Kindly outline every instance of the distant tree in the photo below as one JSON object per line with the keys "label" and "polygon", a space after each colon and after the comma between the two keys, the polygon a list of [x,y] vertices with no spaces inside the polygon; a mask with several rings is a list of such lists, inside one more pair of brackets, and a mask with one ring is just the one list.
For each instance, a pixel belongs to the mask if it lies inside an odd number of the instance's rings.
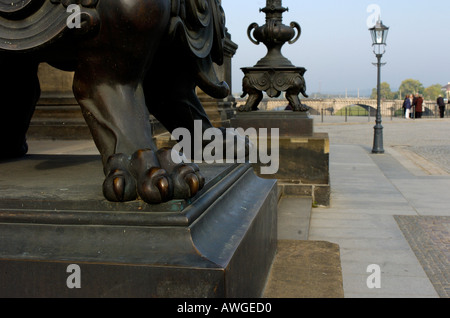
{"label": "distant tree", "polygon": [[[391,90],[390,86],[391,85],[386,82],[382,82],[380,86],[380,94],[382,99],[391,99],[395,96],[394,95]],[[377,88],[375,88],[372,90],[371,99],[377,99]]]}
{"label": "distant tree", "polygon": [[401,91],[403,95],[403,99],[406,94],[414,94],[418,93],[420,94],[424,94],[424,87],[422,83],[420,81],[412,79],[407,79],[402,82],[400,86],[399,91]]}
{"label": "distant tree", "polygon": [[404,94],[400,91],[396,91],[398,92],[393,92],[393,99],[398,99],[396,100],[400,99],[403,100],[405,98]]}
{"label": "distant tree", "polygon": [[436,98],[443,93],[442,90],[442,85],[438,84],[435,84],[425,89],[423,94],[425,99],[432,100],[438,99]]}

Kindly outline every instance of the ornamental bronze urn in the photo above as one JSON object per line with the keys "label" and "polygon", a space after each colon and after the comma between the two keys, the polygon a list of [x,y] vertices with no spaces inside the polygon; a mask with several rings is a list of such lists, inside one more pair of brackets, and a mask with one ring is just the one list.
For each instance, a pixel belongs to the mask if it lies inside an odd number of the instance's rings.
{"label": "ornamental bronze urn", "polygon": [[241,97],[249,96],[245,105],[237,109],[242,112],[258,111],[258,106],[262,99],[264,91],[270,98],[275,98],[280,96],[282,92],[286,92],[286,97],[292,110],[304,112],[308,111],[308,107],[302,105],[298,95],[301,94],[306,97],[306,84],[303,76],[307,70],[302,67],[296,67],[287,58],[282,55],[281,50],[286,43],[293,44],[300,38],[302,31],[300,25],[296,22],[291,22],[290,26],[283,25],[282,16],[289,9],[282,7],[282,0],[266,0],[266,6],[259,11],[266,13],[266,24],[260,26],[256,23],[252,23],[248,28],[248,36],[251,42],[257,45],[263,42],[267,49],[267,55],[257,62],[255,66],[251,67],[241,68],[245,75],[243,82],[243,93]]}

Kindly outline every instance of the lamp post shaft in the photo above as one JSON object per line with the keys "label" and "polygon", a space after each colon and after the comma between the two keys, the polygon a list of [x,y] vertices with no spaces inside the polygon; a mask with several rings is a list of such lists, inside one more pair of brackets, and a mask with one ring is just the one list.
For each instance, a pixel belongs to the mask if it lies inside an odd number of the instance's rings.
{"label": "lamp post shaft", "polygon": [[383,137],[383,131],[381,111],[381,68],[382,64],[381,62],[382,54],[376,54],[377,60],[378,60],[377,65],[377,107],[376,120],[376,124],[374,128],[374,142],[373,146],[372,153],[377,154],[384,154]]}

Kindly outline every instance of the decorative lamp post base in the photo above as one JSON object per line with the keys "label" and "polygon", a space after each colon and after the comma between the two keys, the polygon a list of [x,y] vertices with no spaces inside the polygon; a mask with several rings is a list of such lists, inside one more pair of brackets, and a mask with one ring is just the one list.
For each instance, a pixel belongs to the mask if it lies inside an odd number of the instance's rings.
{"label": "decorative lamp post base", "polygon": [[300,67],[279,68],[263,67],[251,67],[242,69],[245,75],[243,82],[243,87],[244,93],[242,97],[249,95],[246,104],[240,107],[238,111],[245,112],[258,111],[258,106],[263,97],[263,92],[266,92],[269,97],[274,98],[279,97],[282,92],[286,92],[286,98],[294,111],[301,111],[305,112],[309,110],[309,108],[303,105],[300,100],[299,95],[301,92],[303,96],[308,97],[305,92],[306,88],[305,81],[303,76],[307,69]]}
{"label": "decorative lamp post base", "polygon": [[374,128],[374,143],[372,151],[372,153],[377,154],[384,154],[385,152],[383,145],[383,127],[380,125],[376,125]]}
{"label": "decorative lamp post base", "polygon": [[251,42],[257,45],[263,42],[267,49],[267,55],[263,58],[253,67],[242,68],[245,75],[243,82],[243,91],[242,98],[249,95],[246,105],[239,108],[240,112],[249,112],[258,110],[258,106],[263,97],[263,92],[266,92],[268,96],[272,98],[280,96],[282,92],[286,92],[286,97],[293,111],[301,111],[305,112],[310,109],[301,104],[299,97],[300,92],[307,98],[304,76],[306,69],[301,67],[295,67],[287,58],[282,55],[281,50],[285,43],[294,44],[301,37],[301,27],[297,22],[291,22],[289,27],[282,23],[282,14],[289,9],[282,7],[282,0],[266,0],[266,7],[259,11],[266,13],[266,25],[260,26],[256,23],[252,23],[246,31]]}

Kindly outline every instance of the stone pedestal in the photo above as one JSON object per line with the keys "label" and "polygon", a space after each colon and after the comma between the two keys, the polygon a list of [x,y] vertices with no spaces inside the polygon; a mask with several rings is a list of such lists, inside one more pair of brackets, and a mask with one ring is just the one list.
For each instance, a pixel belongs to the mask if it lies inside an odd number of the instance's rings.
{"label": "stone pedestal", "polygon": [[255,112],[238,112],[232,122],[232,127],[237,128],[235,127],[247,128],[252,127],[256,129],[265,128],[269,129],[278,128],[280,137],[312,137],[314,134],[314,130],[313,125],[314,121],[312,117],[306,112],[280,111],[257,111]]}
{"label": "stone pedestal", "polygon": [[264,175],[260,174],[261,163],[254,163],[255,172],[262,178],[269,178],[278,179],[278,185],[282,194],[289,195],[312,196],[314,204],[322,206],[329,206],[330,202],[329,157],[329,138],[327,133],[314,133],[313,124],[313,119],[305,112],[279,111],[258,111],[254,112],[237,112],[236,117],[231,122],[232,127],[245,129],[254,128],[258,131],[261,128],[268,128],[268,149],[270,149],[272,135],[270,128],[279,128],[279,169],[277,173],[273,175]]}
{"label": "stone pedestal", "polygon": [[[149,205],[139,201],[121,204],[105,201],[101,193],[102,169],[99,156],[29,156],[22,160],[11,162],[0,162],[3,171],[0,185],[0,297],[233,297],[261,297],[276,250],[277,234],[277,190],[275,181],[257,178],[249,165],[242,164],[218,165],[200,165],[207,180],[205,189],[190,201],[179,200],[159,205]],[[78,278],[81,288],[69,288]]]}

